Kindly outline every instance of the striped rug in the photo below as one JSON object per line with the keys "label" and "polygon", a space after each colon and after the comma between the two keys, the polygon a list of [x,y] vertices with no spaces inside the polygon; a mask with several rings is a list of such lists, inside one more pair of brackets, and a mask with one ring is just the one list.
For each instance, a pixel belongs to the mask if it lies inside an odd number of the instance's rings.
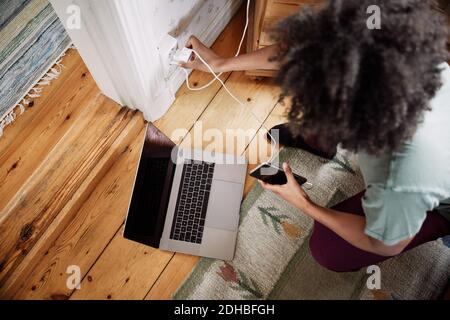
{"label": "striped rug", "polygon": [[[14,108],[20,104],[22,111],[30,99],[23,99],[37,83],[44,78],[49,70],[70,45],[70,40],[52,7],[47,0],[0,0],[0,137],[3,127],[15,118]],[[60,70],[55,69],[46,79],[49,80],[56,77]],[[37,96],[40,89],[36,88],[31,94],[31,98]]]}
{"label": "striped rug", "polygon": [[[353,299],[437,299],[442,293],[450,277],[450,236],[436,241],[430,242],[379,264],[381,279],[381,289],[374,289],[366,285],[370,275],[364,269],[357,272],[337,273],[327,270],[315,262],[309,250],[308,240],[312,229],[313,221],[270,192],[263,190],[259,184],[255,184],[243,203],[235,257],[232,262],[202,258],[183,284],[174,295],[174,299]],[[300,150],[284,148],[280,153],[280,162],[288,161],[296,172],[308,178],[313,184],[313,188],[307,192],[315,202],[329,207],[361,191],[364,187],[362,177],[357,165],[355,156],[341,149],[331,162]]]}

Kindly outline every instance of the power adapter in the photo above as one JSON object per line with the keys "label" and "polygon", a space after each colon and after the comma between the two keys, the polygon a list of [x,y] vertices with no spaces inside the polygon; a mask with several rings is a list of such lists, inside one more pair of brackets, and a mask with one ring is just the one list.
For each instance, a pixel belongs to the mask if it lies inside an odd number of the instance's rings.
{"label": "power adapter", "polygon": [[179,50],[175,53],[171,62],[171,64],[177,64],[177,65],[181,63],[187,63],[190,59],[194,51],[188,48],[184,47],[183,48]]}

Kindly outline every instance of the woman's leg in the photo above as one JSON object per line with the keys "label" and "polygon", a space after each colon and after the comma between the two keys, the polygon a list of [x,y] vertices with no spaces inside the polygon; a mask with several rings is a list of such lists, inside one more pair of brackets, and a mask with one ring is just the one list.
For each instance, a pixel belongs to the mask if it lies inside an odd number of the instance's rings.
{"label": "woman's leg", "polygon": [[333,159],[337,152],[337,145],[325,147],[320,144],[317,136],[295,136],[291,131],[289,124],[285,122],[285,124],[276,125],[270,129],[270,133],[272,134],[272,138],[268,133],[266,137],[270,143],[273,136],[274,138],[278,137],[278,142],[282,145],[286,147],[298,148],[318,156],[328,159]]}
{"label": "woman's leg", "polygon": [[[355,247],[340,237],[322,224],[315,222],[313,232],[310,239],[310,249],[313,256],[317,262],[326,268],[338,272],[342,272],[355,271],[367,266],[379,263],[389,258],[368,252]],[[445,235],[450,234],[450,223],[438,213],[435,211],[427,212],[427,217],[422,226],[419,232],[404,251],[409,250],[421,244],[435,240]],[[333,209],[359,215],[365,215],[361,204],[361,199],[365,192],[362,192],[344,201],[333,207]]]}

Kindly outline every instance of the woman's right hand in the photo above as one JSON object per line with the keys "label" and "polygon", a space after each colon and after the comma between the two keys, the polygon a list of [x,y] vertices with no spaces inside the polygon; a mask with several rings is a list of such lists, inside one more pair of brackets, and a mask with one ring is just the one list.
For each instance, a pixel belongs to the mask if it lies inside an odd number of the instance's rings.
{"label": "woman's right hand", "polygon": [[[191,36],[185,45],[187,48],[195,50],[211,67],[216,73],[222,72],[221,67],[225,59],[226,58],[221,57],[209,48],[204,45],[201,41],[194,36]],[[206,65],[193,53],[190,60],[186,63],[180,63],[181,67],[190,69],[199,70],[205,72],[210,72]]]}

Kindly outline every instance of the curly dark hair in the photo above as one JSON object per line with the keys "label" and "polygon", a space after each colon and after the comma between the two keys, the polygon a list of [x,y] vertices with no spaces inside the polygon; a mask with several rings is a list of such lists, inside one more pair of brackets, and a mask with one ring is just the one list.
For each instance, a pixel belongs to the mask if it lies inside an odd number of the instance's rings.
{"label": "curly dark hair", "polygon": [[[292,104],[288,115],[294,132],[317,137],[324,146],[340,143],[344,148],[354,151],[362,150],[374,154],[397,151],[401,144],[412,137],[426,110],[430,109],[429,102],[441,85],[440,64],[448,59],[446,47],[446,23],[432,8],[430,2],[421,0],[331,0],[327,6],[321,10],[305,9],[281,22],[274,32],[274,38],[280,45],[280,54],[275,58],[282,63],[277,79],[283,90],[282,97],[290,97]],[[378,5],[381,10],[381,29],[370,29],[366,26],[369,15],[366,9],[371,5]]]}

